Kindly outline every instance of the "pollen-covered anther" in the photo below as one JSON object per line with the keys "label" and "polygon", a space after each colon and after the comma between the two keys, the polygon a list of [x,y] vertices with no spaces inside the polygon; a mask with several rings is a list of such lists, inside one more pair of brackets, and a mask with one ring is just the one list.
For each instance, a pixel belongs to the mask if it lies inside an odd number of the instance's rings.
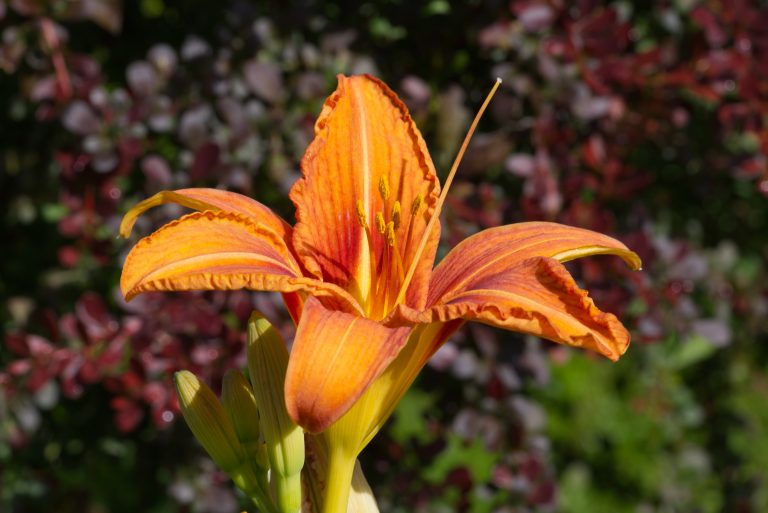
{"label": "pollen-covered anther", "polygon": [[386,226],[386,236],[387,244],[391,247],[395,245],[395,229],[394,222],[390,221]]}
{"label": "pollen-covered anther", "polygon": [[421,207],[423,202],[423,197],[421,193],[419,193],[414,199],[411,206],[411,213],[412,215],[416,215]]}
{"label": "pollen-covered anther", "polygon": [[375,225],[376,229],[379,234],[384,234],[386,230],[386,225],[383,214],[381,212],[377,212],[375,215]]}
{"label": "pollen-covered anther", "polygon": [[355,204],[356,212],[359,224],[363,228],[367,228],[367,217],[361,200],[357,200]]}
{"label": "pollen-covered anther", "polygon": [[391,219],[394,224],[394,229],[396,230],[400,227],[401,223],[401,206],[400,201],[395,201],[393,207]]}
{"label": "pollen-covered anther", "polygon": [[382,199],[386,201],[390,195],[390,189],[388,179],[386,175],[380,175],[379,182],[378,186],[380,195]]}

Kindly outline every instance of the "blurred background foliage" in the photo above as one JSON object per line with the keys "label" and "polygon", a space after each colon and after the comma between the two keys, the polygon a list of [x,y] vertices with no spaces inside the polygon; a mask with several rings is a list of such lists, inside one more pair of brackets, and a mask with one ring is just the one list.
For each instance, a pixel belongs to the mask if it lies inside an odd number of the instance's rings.
{"label": "blurred background foliage", "polygon": [[[243,365],[243,326],[252,308],[259,308],[291,338],[293,329],[276,296],[243,292],[146,295],[126,305],[115,288],[128,243],[115,237],[120,218],[129,206],[160,189],[211,185],[251,195],[293,219],[287,194],[323,100],[335,87],[335,73],[373,73],[388,82],[408,104],[441,172],[445,174],[472,114],[497,75],[505,80],[460,169],[444,218],[444,249],[483,227],[524,220],[553,220],[611,233],[642,254],[645,271],[631,274],[609,257],[575,263],[570,268],[602,308],[617,313],[633,333],[633,346],[619,363],[479,325],[469,326],[437,354],[384,431],[363,454],[363,467],[386,512],[768,512],[768,200],[768,6],[757,0],[659,0],[648,2],[594,0],[516,0],[320,2],[163,0],[4,0],[0,5],[0,187],[2,246],[0,285],[0,512],[237,512],[241,498],[203,455],[178,417],[169,377],[175,369],[190,369],[217,388],[225,369]],[[135,230],[142,235],[181,213],[168,206],[143,217]]]}

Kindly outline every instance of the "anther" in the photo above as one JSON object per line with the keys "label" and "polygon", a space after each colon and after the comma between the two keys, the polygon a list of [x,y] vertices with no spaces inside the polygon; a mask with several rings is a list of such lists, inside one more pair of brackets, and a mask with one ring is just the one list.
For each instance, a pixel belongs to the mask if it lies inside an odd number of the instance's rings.
{"label": "anther", "polygon": [[411,208],[411,214],[415,216],[418,212],[423,202],[423,197],[420,192],[414,199]]}
{"label": "anther", "polygon": [[382,199],[386,201],[390,195],[390,190],[388,180],[386,175],[381,175],[379,181],[379,191]]}
{"label": "anther", "polygon": [[401,221],[401,205],[399,201],[395,201],[393,206],[392,215],[392,221],[394,224],[394,229],[396,230],[400,227]]}
{"label": "anther", "polygon": [[375,216],[375,226],[378,233],[383,234],[385,233],[386,229],[386,224],[382,213],[381,212],[377,212]]}
{"label": "anther", "polygon": [[363,207],[362,201],[357,200],[355,204],[356,212],[359,224],[362,228],[367,228],[367,217]]}
{"label": "anther", "polygon": [[386,225],[386,234],[387,244],[391,247],[395,245],[395,232],[394,223],[395,222],[391,221]]}

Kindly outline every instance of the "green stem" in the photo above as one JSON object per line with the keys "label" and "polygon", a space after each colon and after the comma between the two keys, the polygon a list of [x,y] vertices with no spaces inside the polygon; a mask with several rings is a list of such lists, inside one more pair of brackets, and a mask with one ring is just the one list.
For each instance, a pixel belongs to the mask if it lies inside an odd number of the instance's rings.
{"label": "green stem", "polygon": [[346,513],[348,506],[349,497],[356,458],[347,454],[343,450],[332,450],[330,455],[328,468],[326,492],[324,500],[322,513]]}
{"label": "green stem", "polygon": [[280,513],[272,502],[267,491],[262,488],[258,478],[252,471],[249,464],[246,464],[230,474],[233,481],[252,501],[260,512],[267,513]]}
{"label": "green stem", "polygon": [[301,508],[301,474],[297,473],[290,476],[275,476],[275,493],[277,503],[282,513],[298,513]]}

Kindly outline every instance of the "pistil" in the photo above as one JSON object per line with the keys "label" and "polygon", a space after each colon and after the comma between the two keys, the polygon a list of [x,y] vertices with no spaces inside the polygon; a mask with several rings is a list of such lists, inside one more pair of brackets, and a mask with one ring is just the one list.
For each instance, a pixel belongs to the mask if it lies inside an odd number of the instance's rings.
{"label": "pistil", "polygon": [[[377,274],[376,271],[376,258],[372,238],[371,231],[367,222],[367,216],[361,200],[357,200],[355,204],[358,222],[365,232],[369,254],[369,273],[371,285],[375,287]],[[363,307],[367,314],[370,314],[371,300],[370,302],[371,295],[369,293],[367,298],[363,298],[364,303]]]}
{"label": "pistil", "polygon": [[416,251],[412,259],[407,273],[402,283],[396,299],[395,304],[400,304],[403,300],[408,287],[412,279],[420,258],[426,246],[431,231],[436,221],[439,217],[442,207],[459,165],[481,118],[489,103],[501,83],[501,79],[497,78],[494,85],[484,101],[474,119],[454,161],[445,182],[445,184],[437,201],[433,212],[423,233]]}

